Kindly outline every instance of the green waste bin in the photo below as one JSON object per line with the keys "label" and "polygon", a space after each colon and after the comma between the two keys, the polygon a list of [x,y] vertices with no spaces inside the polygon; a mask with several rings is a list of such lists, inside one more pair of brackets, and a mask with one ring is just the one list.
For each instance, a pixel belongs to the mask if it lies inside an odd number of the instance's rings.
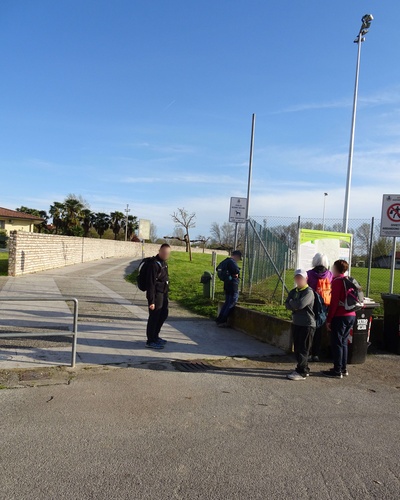
{"label": "green waste bin", "polygon": [[203,285],[203,297],[207,298],[211,298],[211,296],[212,274],[210,272],[206,271],[205,271],[201,277],[200,281]]}
{"label": "green waste bin", "polygon": [[400,354],[400,295],[394,294],[381,294],[384,305],[384,339],[385,347],[388,351],[396,354]]}
{"label": "green waste bin", "polygon": [[348,353],[348,364],[361,364],[366,361],[367,351],[370,344],[369,340],[372,322],[373,310],[379,306],[379,304],[371,301],[367,301],[362,309],[356,312],[356,320],[349,338]]}

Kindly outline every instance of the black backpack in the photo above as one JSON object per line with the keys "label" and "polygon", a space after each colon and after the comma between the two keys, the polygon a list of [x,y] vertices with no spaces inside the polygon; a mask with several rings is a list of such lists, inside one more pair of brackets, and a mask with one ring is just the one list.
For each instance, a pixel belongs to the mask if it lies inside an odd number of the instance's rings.
{"label": "black backpack", "polygon": [[323,326],[327,319],[327,308],[321,295],[315,291],[314,292],[314,302],[313,311],[315,318],[316,323],[316,327],[317,329]]}
{"label": "black backpack", "polygon": [[160,269],[160,273],[161,271],[162,264],[154,257],[148,257],[144,259],[143,259],[140,264],[138,268],[137,283],[138,289],[144,292],[147,291],[148,272],[149,272],[150,263],[155,262],[159,265]]}
{"label": "black backpack", "polygon": [[224,282],[229,280],[231,279],[231,275],[228,269],[229,262],[229,258],[227,258],[224,260],[218,265],[217,270],[217,274],[219,279]]}

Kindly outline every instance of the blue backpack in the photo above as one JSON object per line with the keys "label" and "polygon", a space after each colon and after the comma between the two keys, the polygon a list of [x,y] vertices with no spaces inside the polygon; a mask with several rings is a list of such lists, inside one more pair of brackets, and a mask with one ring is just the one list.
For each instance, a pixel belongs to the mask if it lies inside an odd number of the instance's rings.
{"label": "blue backpack", "polygon": [[327,319],[327,308],[321,295],[314,291],[314,303],[313,310],[315,318],[316,323],[316,327],[317,329],[323,326],[325,323]]}

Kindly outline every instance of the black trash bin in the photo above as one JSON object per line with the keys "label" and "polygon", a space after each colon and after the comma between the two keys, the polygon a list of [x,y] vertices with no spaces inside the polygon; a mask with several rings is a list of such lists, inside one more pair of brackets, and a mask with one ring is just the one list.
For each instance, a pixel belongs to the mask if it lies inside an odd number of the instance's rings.
{"label": "black trash bin", "polygon": [[367,351],[370,344],[369,340],[372,322],[372,318],[373,310],[379,306],[378,303],[367,301],[362,309],[356,312],[356,320],[352,331],[349,338],[348,355],[348,364],[361,364],[366,361]]}
{"label": "black trash bin", "polygon": [[400,295],[392,294],[381,294],[384,304],[384,339],[385,347],[388,351],[396,354],[400,354]]}

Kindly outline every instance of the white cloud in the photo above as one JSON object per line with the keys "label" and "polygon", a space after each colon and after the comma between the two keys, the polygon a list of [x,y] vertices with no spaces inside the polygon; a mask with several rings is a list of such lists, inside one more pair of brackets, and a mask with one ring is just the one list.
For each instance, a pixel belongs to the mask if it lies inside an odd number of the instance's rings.
{"label": "white cloud", "polygon": [[[340,99],[331,101],[319,102],[312,102],[295,104],[279,110],[272,112],[272,114],[289,113],[293,113],[313,110],[346,108],[352,106],[354,100],[347,98],[345,99]],[[400,87],[397,86],[389,89],[383,89],[375,93],[368,95],[359,95],[358,103],[362,106],[364,105],[377,106],[389,104],[395,104],[400,103]]]}

